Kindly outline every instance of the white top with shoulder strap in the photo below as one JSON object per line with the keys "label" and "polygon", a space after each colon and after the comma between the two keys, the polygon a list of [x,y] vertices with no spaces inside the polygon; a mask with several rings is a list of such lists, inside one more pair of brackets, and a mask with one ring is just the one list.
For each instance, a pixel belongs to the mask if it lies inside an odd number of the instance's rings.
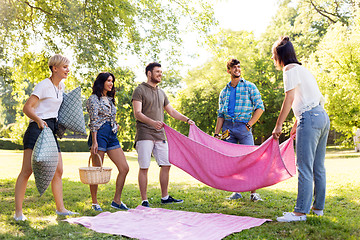
{"label": "white top with shoulder strap", "polygon": [[292,106],[293,111],[296,118],[299,119],[300,115],[304,112],[309,110],[319,105],[320,103],[324,107],[325,100],[318,87],[316,80],[312,74],[304,67],[297,64],[295,66],[287,70],[285,68],[283,74],[284,88],[285,92],[290,90],[295,89],[295,97]]}

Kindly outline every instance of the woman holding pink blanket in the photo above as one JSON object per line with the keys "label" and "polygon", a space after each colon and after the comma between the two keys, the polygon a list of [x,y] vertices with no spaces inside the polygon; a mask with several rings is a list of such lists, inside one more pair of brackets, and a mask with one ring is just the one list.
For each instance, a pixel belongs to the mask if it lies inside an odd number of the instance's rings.
{"label": "woman holding pink blanket", "polygon": [[[283,76],[285,96],[277,122],[272,134],[275,139],[278,139],[282,131],[282,126],[292,107],[296,120],[290,134],[292,137],[296,137],[296,149],[298,172],[298,192],[296,205],[293,212],[284,212],[283,216],[276,219],[281,222],[306,221],[306,214],[310,214],[310,209],[317,215],[323,215],[323,211],[325,203],[326,180],[325,167],[324,165],[327,139],[330,126],[329,118],[323,107],[324,103],[324,99],[318,87],[316,80],[312,74],[297,60],[294,48],[288,37],[282,37],[275,42],[272,49],[274,64],[279,70],[283,70]],[[314,193],[314,201],[312,205],[313,191]],[[315,186],[313,190],[313,182]]]}

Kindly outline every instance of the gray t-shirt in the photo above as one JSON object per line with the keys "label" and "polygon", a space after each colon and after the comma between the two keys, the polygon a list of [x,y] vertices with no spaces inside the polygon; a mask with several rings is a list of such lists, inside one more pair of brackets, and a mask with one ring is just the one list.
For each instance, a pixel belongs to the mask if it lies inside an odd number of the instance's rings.
{"label": "gray t-shirt", "polygon": [[[157,86],[155,88],[148,84],[144,82],[137,86],[134,91],[132,96],[132,100],[140,101],[142,104],[142,113],[146,116],[156,121],[164,121],[164,107],[170,103],[164,91]],[[151,126],[148,125],[136,119],[136,131],[135,142],[142,140],[166,140],[164,129],[157,130]]]}

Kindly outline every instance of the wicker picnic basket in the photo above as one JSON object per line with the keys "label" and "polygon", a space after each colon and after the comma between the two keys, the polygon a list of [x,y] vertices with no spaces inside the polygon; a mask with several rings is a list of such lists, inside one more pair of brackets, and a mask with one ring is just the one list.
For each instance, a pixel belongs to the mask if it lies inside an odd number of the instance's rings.
{"label": "wicker picnic basket", "polygon": [[102,160],[100,155],[99,154],[95,154],[98,158],[100,162],[101,167],[90,166],[90,159],[91,161],[93,155],[90,155],[88,163],[88,167],[83,167],[79,168],[80,179],[82,183],[87,184],[93,185],[98,184],[105,184],[109,182],[110,181],[111,173],[112,168],[108,167],[103,167],[102,164]]}

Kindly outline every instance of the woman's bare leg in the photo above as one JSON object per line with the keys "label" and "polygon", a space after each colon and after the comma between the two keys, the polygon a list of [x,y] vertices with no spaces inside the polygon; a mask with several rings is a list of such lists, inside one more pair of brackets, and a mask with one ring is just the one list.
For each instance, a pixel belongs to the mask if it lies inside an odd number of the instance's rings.
{"label": "woman's bare leg", "polygon": [[15,187],[15,217],[21,217],[23,213],[22,212],[22,207],[25,195],[28,180],[32,173],[31,158],[32,153],[32,149],[25,149],[23,153],[23,159],[22,168],[20,173],[17,179]]}
{"label": "woman's bare leg", "polygon": [[107,153],[109,157],[114,163],[118,169],[119,172],[117,177],[116,184],[116,189],[114,197],[114,202],[120,204],[121,204],[121,195],[125,182],[126,177],[129,171],[129,167],[126,158],[122,149],[120,148],[119,148],[107,151]]}

